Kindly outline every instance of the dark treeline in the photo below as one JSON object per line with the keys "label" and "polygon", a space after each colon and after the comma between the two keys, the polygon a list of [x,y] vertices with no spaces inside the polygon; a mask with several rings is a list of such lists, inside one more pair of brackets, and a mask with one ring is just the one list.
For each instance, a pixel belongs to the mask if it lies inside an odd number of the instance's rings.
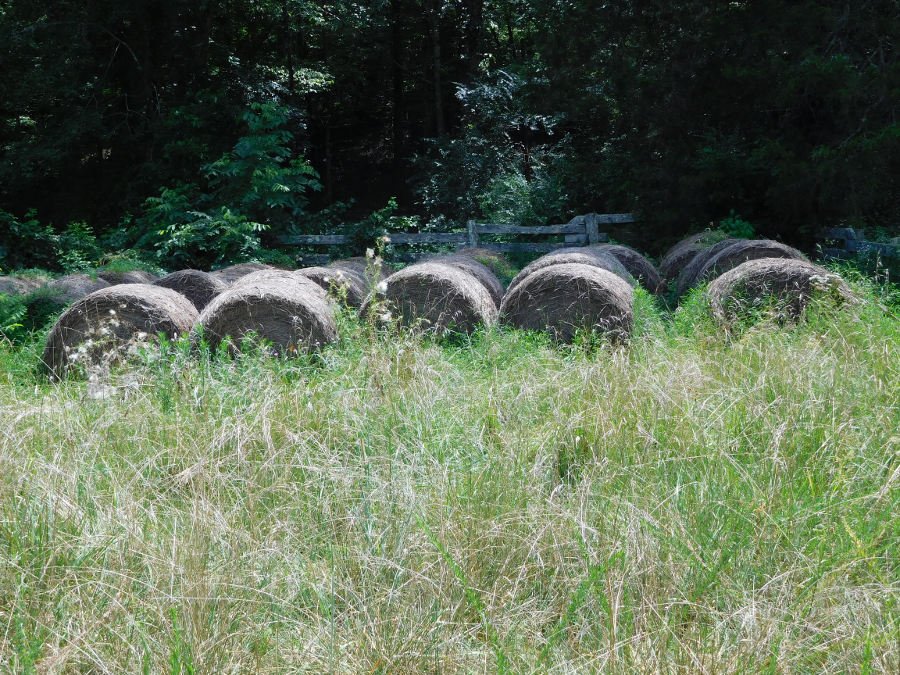
{"label": "dark treeline", "polygon": [[733,210],[762,234],[807,246],[813,231],[824,224],[866,227],[897,235],[900,222],[900,70],[895,43],[900,32],[900,6],[896,1],[758,0],[747,2],[644,0],[306,0],[201,2],[195,0],[69,1],[0,1],[0,206],[7,221],[52,223],[57,230],[79,220],[117,246],[164,245],[147,237],[149,230],[208,215],[206,223],[257,222],[279,229],[319,230],[339,220],[362,219],[397,197],[399,210],[424,227],[446,228],[472,217],[527,223],[559,222],[583,212],[635,212],[641,217],[632,242],[654,252],[684,233],[722,220]]}

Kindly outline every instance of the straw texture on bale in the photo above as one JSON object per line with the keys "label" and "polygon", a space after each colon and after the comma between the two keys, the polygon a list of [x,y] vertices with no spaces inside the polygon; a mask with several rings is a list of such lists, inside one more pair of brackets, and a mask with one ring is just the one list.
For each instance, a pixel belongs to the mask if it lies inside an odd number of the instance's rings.
{"label": "straw texture on bale", "polygon": [[337,299],[344,295],[347,305],[354,308],[359,308],[365,299],[366,289],[365,279],[355,270],[348,268],[312,266],[295,272],[315,283],[328,293],[332,298]]}
{"label": "straw texture on bale", "polygon": [[297,279],[298,275],[296,271],[292,271],[275,268],[270,268],[253,272],[242,277],[235,282],[231,287],[239,287],[245,285],[252,285],[262,283],[278,283],[282,280],[286,280],[290,282]]}
{"label": "straw texture on bale", "polygon": [[633,322],[633,288],[622,278],[603,268],[577,263],[567,263],[545,267],[536,271],[505,295],[500,311],[502,321],[522,330],[548,331],[559,342],[571,343],[579,329],[602,333],[617,341],[624,340],[630,335]]}
{"label": "straw texture on bale", "polygon": [[45,283],[29,278],[24,278],[0,276],[0,294],[12,295],[26,295],[42,287]]}
{"label": "straw texture on bale", "polygon": [[639,282],[645,289],[654,294],[662,292],[665,286],[659,273],[652,263],[640,253],[629,247],[621,245],[605,244],[591,247],[593,249],[610,254],[620,262],[633,278]]}
{"label": "straw texture on bale", "polygon": [[230,266],[210,273],[213,276],[229,285],[246,275],[257,271],[269,269],[277,269],[268,265],[252,262],[250,263],[243,263]]}
{"label": "straw texture on bale", "polygon": [[135,270],[120,272],[105,270],[97,271],[97,276],[112,285],[137,283],[150,284],[159,279],[154,274],[141,270]]}
{"label": "straw texture on bale", "polygon": [[517,274],[510,283],[507,289],[507,293],[521,283],[529,276],[535,272],[546,267],[561,264],[583,264],[604,269],[618,276],[628,283],[634,285],[634,280],[622,264],[616,258],[609,254],[592,247],[582,248],[564,248],[545,255],[530,263]]}
{"label": "straw texture on bale", "polygon": [[86,274],[72,274],[52,281],[46,285],[50,292],[47,298],[58,305],[67,305],[81,299],[98,290],[110,287],[109,283],[101,279],[92,277]]}
{"label": "straw texture on bale", "polygon": [[252,333],[271,344],[276,355],[287,355],[305,352],[335,341],[338,336],[337,327],[324,291],[311,280],[296,274],[285,276],[243,280],[215,298],[200,315],[196,326],[202,327],[204,338],[213,349],[229,336],[233,341],[232,349],[237,350],[245,337]]}
{"label": "straw texture on bale", "polygon": [[838,305],[846,302],[853,303],[857,301],[857,297],[841,277],[805,260],[785,258],[764,258],[745,262],[724,273],[713,281],[708,288],[713,315],[721,322],[730,322],[757,309],[774,299],[780,305],[778,309],[792,319],[799,317],[813,297],[828,299]]}
{"label": "straw texture on bale", "polygon": [[466,271],[439,262],[422,262],[407,267],[395,273],[386,282],[385,292],[369,296],[361,309],[364,315],[371,311],[373,300],[386,303],[390,316],[395,317],[401,324],[418,328],[440,335],[452,330],[470,333],[480,324],[490,325],[496,322],[498,311],[488,291],[478,279]]}
{"label": "straw texture on bale", "polygon": [[678,277],[677,290],[679,296],[684,294],[696,284],[701,273],[708,261],[738,241],[739,240],[730,238],[721,241],[707,248],[702,249],[696,253],[691,261],[682,270]]}
{"label": "straw texture on bale", "polygon": [[490,268],[471,257],[460,255],[439,255],[427,259],[427,262],[433,262],[445,264],[473,275],[487,290],[496,307],[499,308],[504,292],[503,286]]}
{"label": "straw texture on bale", "polygon": [[164,288],[168,288],[180,293],[190,300],[196,308],[199,313],[218,295],[229,287],[226,283],[205,272],[189,269],[174,272],[154,281],[153,285]]}
{"label": "straw texture on bale", "polygon": [[144,284],[122,284],[101,289],[79,300],[64,312],[50,331],[43,355],[43,363],[52,377],[61,376],[67,367],[77,347],[88,340],[104,342],[110,340],[118,345],[134,340],[151,339],[163,332],[169,340],[189,332],[199,316],[195,308],[183,295],[172,290]]}
{"label": "straw texture on bale", "polygon": [[675,244],[666,254],[661,261],[658,271],[665,282],[677,279],[681,272],[693,259],[697,253],[727,238],[722,232],[705,231],[690,236]]}
{"label": "straw texture on bale", "polygon": [[353,257],[332,262],[329,266],[336,267],[353,269],[364,277],[370,285],[386,280],[393,273],[393,269],[385,262],[381,263],[377,278],[373,278],[375,267],[374,260],[370,260],[365,257],[360,256],[358,257]]}
{"label": "straw texture on bale", "polygon": [[697,273],[694,285],[713,278],[749,260],[768,258],[777,258],[803,260],[804,256],[797,250],[791,247],[772,240],[736,240],[729,246],[720,251],[707,260]]}

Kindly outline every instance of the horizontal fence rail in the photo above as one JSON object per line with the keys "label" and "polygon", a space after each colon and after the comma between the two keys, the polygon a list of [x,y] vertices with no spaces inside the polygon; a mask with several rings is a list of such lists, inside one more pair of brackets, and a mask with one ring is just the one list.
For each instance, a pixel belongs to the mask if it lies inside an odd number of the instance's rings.
{"label": "horizontal fence rail", "polygon": [[[830,228],[819,231],[815,236],[821,243],[821,253],[824,258],[844,259],[844,260],[857,258],[858,254],[874,253],[885,257],[900,258],[900,241],[895,239],[889,244],[867,241],[863,230],[850,228]],[[838,240],[844,242],[844,248],[838,248],[828,247],[823,244],[829,240]]]}
{"label": "horizontal fence rail", "polygon": [[[389,243],[393,245],[432,244],[457,244],[457,249],[465,246],[489,249],[502,253],[519,252],[530,252],[543,253],[566,247],[590,245],[609,242],[608,234],[599,232],[600,224],[615,224],[636,222],[632,214],[603,214],[589,213],[572,219],[568,224],[537,226],[523,226],[481,223],[469,220],[466,232],[444,233],[391,233],[387,235]],[[279,244],[285,246],[323,246],[346,245],[352,240],[346,235],[290,235],[277,237]],[[564,236],[564,241],[546,242],[482,241],[483,236],[502,236],[507,237]],[[326,254],[307,254],[300,257],[302,264],[315,264],[326,263],[330,258]],[[400,259],[410,261],[428,253],[408,253],[395,256]]]}

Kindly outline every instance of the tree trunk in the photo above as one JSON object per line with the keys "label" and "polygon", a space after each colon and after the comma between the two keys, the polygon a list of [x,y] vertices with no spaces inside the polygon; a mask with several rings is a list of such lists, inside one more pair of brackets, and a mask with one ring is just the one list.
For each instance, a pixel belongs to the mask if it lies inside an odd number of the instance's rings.
{"label": "tree trunk", "polygon": [[402,57],[401,10],[401,0],[391,0],[391,17],[392,39],[391,52],[392,60],[393,96],[392,114],[392,154],[395,163],[399,162],[403,156],[404,134],[403,122],[404,108],[404,81],[401,61]]}
{"label": "tree trunk", "polygon": [[428,20],[433,50],[433,80],[435,103],[436,133],[438,137],[442,137],[445,132],[443,104],[442,100],[441,73],[442,66],[441,55],[440,28],[441,8],[442,0],[429,0]]}
{"label": "tree trunk", "polygon": [[482,57],[481,40],[481,36],[483,28],[483,20],[484,0],[468,0],[467,4],[468,8],[468,21],[466,29],[467,35],[467,66],[470,78],[474,79],[477,74]]}

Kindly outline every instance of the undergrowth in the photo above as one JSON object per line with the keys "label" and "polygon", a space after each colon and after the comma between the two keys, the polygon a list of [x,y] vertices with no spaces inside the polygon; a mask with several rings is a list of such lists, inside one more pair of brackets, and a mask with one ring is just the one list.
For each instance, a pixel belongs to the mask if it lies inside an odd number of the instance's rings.
{"label": "undergrowth", "polygon": [[900,327],[885,289],[856,280],[868,302],[839,310],[813,306],[796,325],[759,320],[727,335],[709,321],[702,292],[693,293],[675,312],[660,312],[651,296],[638,292],[632,341],[619,347],[586,338],[571,348],[556,348],[540,335],[490,328],[463,339],[434,340],[386,331],[343,314],[341,342],[301,359],[273,359],[252,349],[235,358],[196,354],[184,340],[146,349],[139,360],[112,371],[103,391],[78,378],[51,385],[35,373],[40,336],[16,346],[0,341],[0,672],[324,672],[891,673],[900,668],[900,565],[900,389]]}

